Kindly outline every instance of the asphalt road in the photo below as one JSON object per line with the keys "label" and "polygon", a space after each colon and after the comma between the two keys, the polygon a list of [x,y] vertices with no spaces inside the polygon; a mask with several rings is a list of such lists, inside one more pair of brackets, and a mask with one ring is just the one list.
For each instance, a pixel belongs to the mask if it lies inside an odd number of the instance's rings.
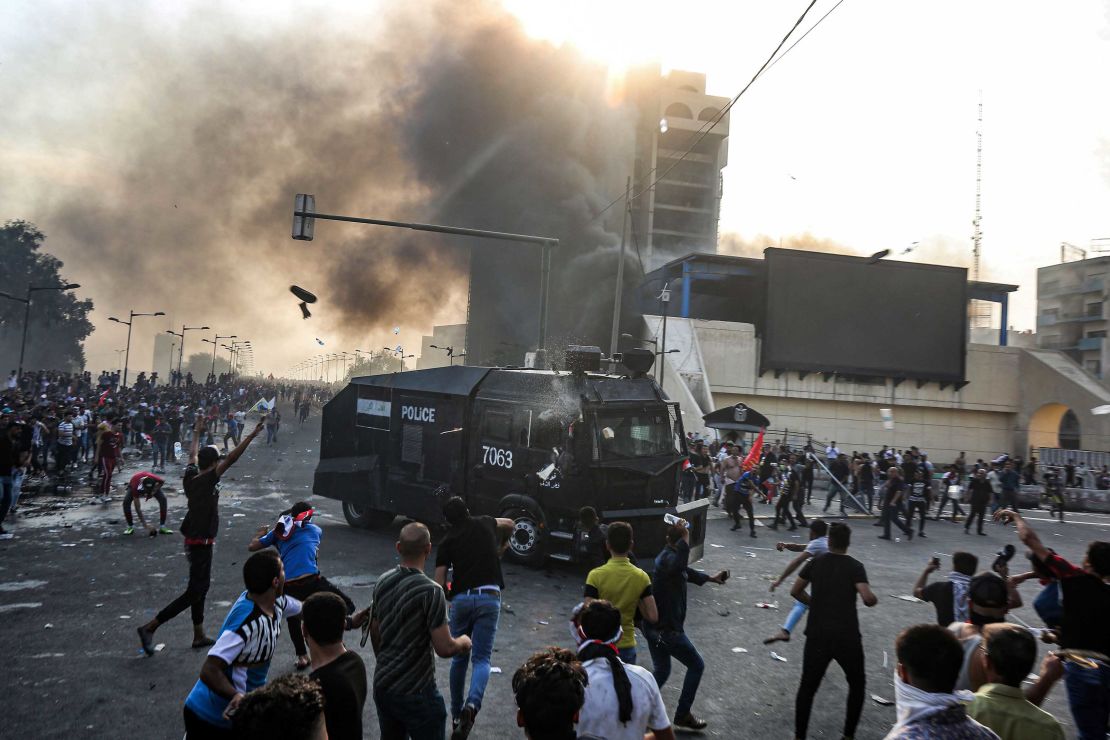
{"label": "asphalt road", "polygon": [[[181,738],[181,707],[205,656],[190,648],[191,628],[187,612],[157,632],[158,653],[148,659],[141,654],[134,630],[181,591],[188,573],[179,535],[122,537],[121,493],[108,506],[97,505],[81,490],[65,497],[31,496],[11,525],[16,538],[0,543],[0,653],[6,658],[3,735],[10,737],[98,737]],[[708,664],[693,711],[709,721],[706,737],[792,737],[793,699],[801,671],[802,636],[773,650],[786,661],[775,660],[761,640],[778,629],[790,606],[787,593],[768,594],[768,585],[793,555],[773,551],[775,534],[761,527],[757,538],[730,531],[722,513],[712,508],[706,556],[697,566],[707,570],[730,569],[733,577],[725,586],[692,587],[687,632]],[[853,520],[853,555],[864,563],[880,603],[873,610],[860,607],[868,677],[868,697],[857,738],[882,738],[894,721],[894,707],[879,705],[870,695],[892,700],[893,641],[900,628],[933,619],[932,605],[903,600],[930,556],[968,547],[986,567],[1002,544],[1016,541],[1012,530],[991,524],[988,537],[966,536],[959,525],[928,522],[928,540],[893,542],[878,541],[869,520]],[[318,415],[301,429],[285,429],[275,448],[258,441],[224,479],[220,532],[207,608],[207,627],[214,632],[242,588],[240,569],[252,533],[293,501],[309,495],[319,433]],[[530,653],[548,644],[568,644],[565,621],[580,593],[585,574],[562,566],[538,571],[507,564],[505,596],[491,681],[473,736],[477,738],[520,737],[510,685],[511,674]],[[361,605],[368,603],[375,577],[395,564],[395,530],[367,531],[348,528],[336,501],[315,500],[325,534],[320,559],[322,571]],[[1078,562],[1087,541],[1105,536],[1110,516],[1077,514],[1062,526],[1035,512],[1030,516],[1050,546]],[[843,675],[833,666],[816,699],[810,733],[812,737],[839,737],[846,691]],[[291,643],[283,638],[270,677],[292,670],[294,655]],[[685,669],[676,664],[662,695],[673,712]],[[1062,686],[1058,685],[1044,706],[1071,727]],[[184,499],[177,490],[170,495],[169,525],[176,530],[184,511]],[[365,708],[366,737],[377,736],[373,702]],[[352,636],[350,643],[373,671],[373,654]],[[438,685],[446,697],[448,661],[438,661]],[[120,487],[140,467],[131,462],[116,477]],[[1028,606],[1016,614],[1036,626],[1036,616]],[[1028,604],[1037,591],[1033,582],[1021,590]],[[770,600],[778,609],[756,608],[755,603]],[[641,650],[641,664],[651,664],[646,648]],[[170,482],[178,489],[178,474],[170,473]]]}

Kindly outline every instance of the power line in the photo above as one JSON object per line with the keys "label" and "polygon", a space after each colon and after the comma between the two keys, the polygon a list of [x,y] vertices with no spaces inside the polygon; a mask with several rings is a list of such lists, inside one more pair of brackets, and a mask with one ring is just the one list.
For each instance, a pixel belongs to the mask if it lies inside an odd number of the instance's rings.
{"label": "power line", "polygon": [[838,2],[828,11],[812,26],[768,66],[766,71],[768,71],[796,46],[810,34],[815,29],[834,11],[845,1],[843,0],[838,0]]}
{"label": "power line", "polygon": [[[696,137],[678,159],[674,160],[668,168],[648,185],[631,196],[631,201],[636,199],[652,188],[689,155],[694,149],[723,118],[762,74],[790,51],[838,7],[845,0],[840,0],[793,44],[784,52],[776,58],[785,43],[801,24],[818,0],[812,0],[771,54],[743,89],[713,118],[695,132]],[[591,221],[598,219],[617,203],[626,197],[624,193],[608,203]],[[652,168],[646,175],[650,176],[659,168]]]}

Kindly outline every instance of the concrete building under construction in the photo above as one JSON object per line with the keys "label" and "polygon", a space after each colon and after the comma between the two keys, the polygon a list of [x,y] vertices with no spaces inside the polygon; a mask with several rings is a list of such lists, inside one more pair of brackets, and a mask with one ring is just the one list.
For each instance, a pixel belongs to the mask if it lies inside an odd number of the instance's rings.
{"label": "concrete building under construction", "polygon": [[728,159],[729,113],[721,114],[731,99],[706,94],[706,75],[701,73],[674,70],[662,76],[658,67],[648,67],[631,72],[628,79],[628,97],[638,112],[634,159],[631,169],[635,191],[647,188],[633,203],[631,211],[631,232],[647,268],[652,269],[676,257],[692,252],[715,253],[717,249],[719,212],[722,193],[722,171]]}

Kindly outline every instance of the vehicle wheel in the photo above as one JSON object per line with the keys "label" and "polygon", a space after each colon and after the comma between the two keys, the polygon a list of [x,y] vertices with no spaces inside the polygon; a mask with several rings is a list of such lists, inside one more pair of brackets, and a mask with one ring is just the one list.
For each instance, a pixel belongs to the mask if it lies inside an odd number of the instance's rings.
{"label": "vehicle wheel", "polygon": [[379,528],[384,527],[392,523],[395,517],[392,513],[372,509],[364,505],[349,501],[343,501],[343,513],[350,526],[361,528]]}
{"label": "vehicle wheel", "polygon": [[512,561],[526,565],[535,566],[542,564],[544,557],[544,532],[540,524],[540,519],[530,511],[523,509],[518,508],[505,511],[499,516],[514,520],[514,528],[509,538],[509,546],[506,550],[506,554]]}

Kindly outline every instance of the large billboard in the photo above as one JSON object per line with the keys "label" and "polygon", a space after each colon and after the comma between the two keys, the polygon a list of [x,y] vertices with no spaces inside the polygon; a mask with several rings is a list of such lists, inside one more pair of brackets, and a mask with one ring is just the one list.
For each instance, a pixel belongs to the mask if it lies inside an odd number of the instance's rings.
{"label": "large billboard", "polygon": [[765,250],[767,304],[760,362],[762,371],[790,370],[956,382],[965,381],[967,314],[967,270],[963,268],[880,260],[873,263],[866,258],[772,248]]}

